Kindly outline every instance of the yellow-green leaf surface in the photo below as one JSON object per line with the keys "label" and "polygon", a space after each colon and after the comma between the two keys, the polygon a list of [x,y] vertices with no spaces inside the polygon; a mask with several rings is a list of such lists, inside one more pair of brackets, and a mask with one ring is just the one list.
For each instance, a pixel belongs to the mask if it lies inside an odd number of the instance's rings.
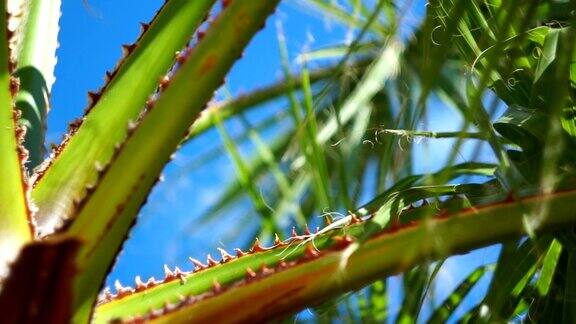
{"label": "yellow-green leaf surface", "polygon": [[[12,261],[19,251],[21,246],[32,239],[31,227],[28,222],[28,210],[25,195],[25,186],[20,158],[18,154],[18,143],[12,98],[10,90],[10,76],[8,70],[8,45],[5,32],[0,32],[0,278],[6,275],[8,262]],[[0,26],[6,27],[6,15],[0,15]],[[6,12],[6,4],[4,0],[0,4],[0,12]]]}
{"label": "yellow-green leaf surface", "polygon": [[[427,219],[382,231],[369,238],[351,255],[347,255],[346,241],[341,240],[344,233],[358,237],[371,223],[366,223],[318,235],[314,241],[319,250],[314,250],[310,244],[306,247],[297,241],[289,247],[280,243],[273,249],[240,257],[191,274],[186,274],[167,283],[129,293],[124,297],[103,303],[97,307],[95,322],[103,323],[113,319],[145,319],[165,323],[203,323],[208,322],[237,323],[265,321],[288,314],[345,292],[358,289],[378,278],[403,271],[424,260],[436,259],[467,251],[526,233],[524,223],[538,205],[544,202],[549,203],[555,211],[554,217],[547,218],[541,225],[540,232],[576,222],[576,215],[573,211],[572,202],[576,197],[576,191],[572,190],[553,194],[529,197],[514,201],[510,200],[481,207],[465,209],[450,215]],[[259,268],[264,264],[266,269]]]}
{"label": "yellow-green leaf surface", "polygon": [[104,165],[110,161],[114,151],[114,146],[125,138],[129,121],[136,120],[150,96],[156,89],[162,76],[166,73],[175,61],[175,53],[184,47],[193,33],[206,16],[215,0],[176,1],[172,0],[166,3],[113,76],[90,112],[84,119],[80,127],[64,146],[62,145],[48,169],[36,175],[37,179],[32,194],[34,201],[39,209],[36,216],[41,234],[49,234],[66,219],[70,218],[74,212],[74,201],[80,201],[86,192],[85,187],[95,181],[97,176],[96,165]]}
{"label": "yellow-green leaf surface", "polygon": [[221,85],[226,74],[235,61],[240,57],[244,48],[253,36],[264,24],[266,19],[274,10],[279,1],[234,1],[227,6],[210,25],[204,37],[190,52],[185,61],[174,74],[170,81],[170,85],[163,90],[153,108],[149,110],[133,128],[129,136],[118,150],[112,162],[102,173],[100,180],[89,197],[79,208],[78,215],[65,232],[72,236],[79,237],[84,243],[80,250],[77,262],[80,271],[75,287],[76,296],[75,305],[76,310],[75,320],[84,322],[89,314],[102,280],[125,238],[130,227],[165,164],[176,149],[189,127],[212,96],[215,90]]}

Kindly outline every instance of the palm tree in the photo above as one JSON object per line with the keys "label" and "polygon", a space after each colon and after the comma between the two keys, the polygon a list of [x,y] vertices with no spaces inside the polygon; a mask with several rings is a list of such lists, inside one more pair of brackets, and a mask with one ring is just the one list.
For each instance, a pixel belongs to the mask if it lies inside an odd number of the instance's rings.
{"label": "palm tree", "polygon": [[[131,321],[199,322],[212,321],[244,322],[285,318],[306,307],[314,306],[318,321],[348,320],[353,321],[506,321],[518,318],[540,321],[574,322],[575,213],[573,209],[576,135],[574,96],[576,73],[573,26],[575,3],[564,1],[435,0],[427,2],[426,11],[416,24],[406,22],[416,5],[409,1],[310,1],[306,3],[350,28],[356,36],[352,42],[306,52],[296,73],[291,69],[284,46],[284,80],[232,99],[211,104],[197,116],[247,42],[275,6],[276,2],[223,1],[224,8],[203,38],[175,59],[159,50],[168,46],[175,51],[186,44],[188,31],[199,25],[214,1],[167,2],[135,45],[126,47],[127,56],[109,76],[109,81],[62,143],[24,185],[18,161],[25,157],[23,148],[16,150],[21,131],[14,132],[12,114],[9,74],[21,77],[16,103],[31,130],[23,142],[33,157],[42,157],[42,126],[45,107],[23,101],[49,86],[50,67],[27,61],[26,53],[45,50],[35,37],[16,37],[16,71],[9,70],[7,45],[3,50],[3,104],[2,173],[8,175],[0,190],[0,212],[6,233],[17,233],[0,242],[6,261],[14,260],[4,279],[0,307],[12,322],[41,320],[86,322]],[[226,151],[239,176],[197,223],[234,218],[242,197],[248,197],[254,210],[242,220],[258,223],[257,240],[232,255],[222,249],[220,259],[191,260],[195,269],[188,271],[166,267],[163,281],[136,279],[135,286],[103,290],[95,303],[101,284],[140,208],[171,153],[213,127],[219,131],[224,145],[196,158],[197,166]],[[444,300],[434,301],[434,288],[443,284],[438,276],[448,257],[501,242],[497,263],[467,270],[467,277]],[[445,139],[453,144],[434,172],[419,173],[430,154],[425,148]],[[282,96],[289,100],[282,113],[251,119],[245,113]],[[466,296],[491,273],[486,293],[471,305]],[[228,134],[226,121],[234,118],[245,124],[245,132],[234,138]],[[437,130],[431,129],[429,121],[449,109],[456,112]],[[254,156],[248,163],[238,151],[238,142],[253,142]],[[153,57],[161,62],[150,73],[158,78],[138,78]],[[401,273],[401,293],[389,286],[387,276]],[[29,3],[29,13],[55,14]],[[32,33],[32,17],[16,33]],[[102,137],[95,134],[103,124],[113,125]],[[196,92],[186,91],[190,77],[195,80]],[[44,78],[27,78],[26,70],[35,71]],[[322,64],[325,57],[336,58],[336,65]],[[313,61],[320,61],[320,69],[309,69]],[[468,151],[467,161],[461,162],[460,152]],[[175,64],[167,79],[159,77]],[[272,140],[263,133],[275,128]],[[42,158],[32,158],[30,168]],[[327,224],[318,224],[319,214]]]}

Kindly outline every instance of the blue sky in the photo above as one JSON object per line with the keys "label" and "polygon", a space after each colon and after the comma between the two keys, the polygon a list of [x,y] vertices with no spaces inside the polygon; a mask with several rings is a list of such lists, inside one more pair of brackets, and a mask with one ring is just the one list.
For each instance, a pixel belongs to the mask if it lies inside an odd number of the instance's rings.
{"label": "blue sky", "polygon": [[[255,228],[247,222],[242,220],[243,212],[237,212],[232,222],[218,222],[202,226],[195,226],[194,220],[222,191],[224,185],[233,175],[233,168],[226,157],[215,160],[213,164],[188,173],[184,171],[196,154],[219,140],[216,133],[210,132],[177,152],[176,158],[164,171],[166,181],[158,185],[154,190],[147,205],[142,209],[138,223],[133,230],[109,278],[109,283],[116,278],[127,284],[131,284],[135,275],[162,277],[162,264],[189,269],[188,256],[204,259],[207,253],[215,253],[218,246],[229,250],[243,243],[248,238],[241,233],[251,233]],[[108,0],[70,1],[64,1],[55,85],[52,94],[52,110],[49,117],[48,142],[58,142],[69,121],[82,114],[87,101],[87,91],[98,89],[104,82],[104,72],[115,65],[121,54],[121,44],[133,42],[139,33],[139,22],[149,21],[164,0]],[[347,30],[316,15],[312,14],[296,1],[285,1],[254,40],[228,76],[226,86],[234,95],[277,80],[280,74],[276,27],[280,21],[286,33],[289,50],[293,58],[305,48],[322,46],[342,41],[346,36]],[[464,257],[451,259],[439,277],[445,282],[445,291],[457,284],[466,273],[461,269],[496,260],[496,249],[488,249]],[[450,141],[439,141],[422,146],[422,157],[437,157],[436,151],[448,152],[451,146]],[[449,112],[442,111],[432,117],[429,125],[431,130],[446,130],[446,120],[455,117]],[[429,171],[440,162],[437,158],[424,159],[419,171]],[[236,124],[229,124],[230,130],[234,132]],[[458,130],[458,123],[453,123],[454,130]]]}

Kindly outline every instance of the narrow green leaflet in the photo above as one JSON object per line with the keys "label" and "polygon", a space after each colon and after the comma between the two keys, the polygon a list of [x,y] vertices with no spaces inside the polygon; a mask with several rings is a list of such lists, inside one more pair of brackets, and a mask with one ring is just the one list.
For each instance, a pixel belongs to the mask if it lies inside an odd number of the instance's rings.
{"label": "narrow green leaflet", "polygon": [[[209,107],[203,112],[190,128],[190,132],[186,140],[190,140],[214,126],[215,114],[223,121],[242,112],[256,107],[261,104],[265,103],[285,95],[290,91],[299,89],[302,85],[302,77],[299,75],[291,75],[286,78],[293,81],[291,84],[285,80],[280,81],[239,96],[233,99],[222,102]],[[338,66],[323,68],[319,68],[310,72],[310,84],[330,79],[339,70]],[[364,70],[369,61],[365,60],[359,60],[351,63],[349,68],[353,71],[359,71]]]}
{"label": "narrow green leaflet", "polygon": [[[247,192],[248,196],[253,204],[254,208],[261,218],[263,236],[270,236],[277,231],[275,222],[271,217],[271,211],[269,210],[259,189],[257,179],[254,175],[250,173],[250,169],[238,150],[236,145],[232,140],[221,120],[217,119],[216,126],[221,137],[224,143],[224,146],[234,165],[238,179],[242,187],[244,192]],[[217,115],[215,118],[219,118]]]}
{"label": "narrow green leaflet", "polygon": [[536,286],[538,292],[542,297],[548,294],[550,287],[559,259],[562,250],[562,246],[558,240],[554,240],[551,245],[544,258],[542,267],[537,279]]}
{"label": "narrow green leaflet", "polygon": [[82,322],[87,319],[101,283],[146,198],[164,166],[183,138],[186,131],[223,81],[226,74],[235,61],[240,57],[244,48],[275,8],[278,1],[255,2],[235,1],[227,6],[210,25],[205,35],[196,47],[188,51],[187,56],[182,64],[170,79],[169,84],[161,93],[153,108],[147,111],[133,127],[129,136],[116,152],[112,163],[105,169],[101,171],[100,179],[88,199],[79,206],[78,215],[69,226],[65,233],[81,239],[84,244],[80,249],[77,263],[80,271],[75,282],[75,320]]}
{"label": "narrow green leaflet", "polygon": [[331,118],[326,124],[321,127],[318,134],[318,141],[321,145],[326,143],[338,130],[338,119],[342,123],[346,123],[356,114],[358,110],[364,108],[373,96],[384,87],[386,81],[393,78],[398,73],[399,67],[399,58],[403,51],[402,44],[392,38],[375,61],[368,68],[363,77],[356,86],[353,92],[342,105],[339,110],[339,118]]}
{"label": "narrow green leaflet", "polygon": [[[29,223],[29,216],[25,193],[26,189],[22,162],[23,156],[19,156],[19,148],[15,112],[13,108],[12,95],[10,91],[10,76],[8,66],[9,59],[8,54],[8,45],[5,31],[0,36],[0,179],[0,278],[6,277],[8,263],[14,259],[23,245],[32,239],[32,229]],[[6,26],[6,15],[0,15],[0,26]],[[7,4],[3,0],[0,4],[0,12],[4,12]]]}
{"label": "narrow green leaflet", "polygon": [[44,235],[52,232],[75,213],[75,204],[86,196],[86,186],[93,185],[97,178],[98,169],[109,163],[114,153],[116,145],[124,140],[128,131],[128,125],[136,121],[150,96],[158,86],[161,77],[165,75],[175,61],[175,53],[186,45],[191,35],[205,17],[214,0],[179,1],[171,0],[166,2],[149,26],[144,27],[145,32],[135,45],[125,46],[127,56],[118,69],[107,74],[109,80],[102,93],[92,94],[94,105],[83,119],[79,128],[72,127],[70,136],[53,155],[46,170],[42,169],[36,175],[32,197],[39,210],[35,216],[39,226],[40,233]]}
{"label": "narrow green leaflet", "polygon": [[481,266],[476,269],[467,276],[438,307],[436,307],[434,312],[429,319],[427,323],[445,323],[461,304],[468,294],[475,286],[476,284],[492,266]]}
{"label": "narrow green leaflet", "polygon": [[[548,236],[544,236],[535,241],[527,240],[520,247],[508,246],[503,248],[494,276],[489,289],[484,299],[482,307],[486,307],[490,311],[480,315],[484,319],[497,321],[508,317],[514,310],[519,300],[519,296],[532,277],[536,270],[538,260],[542,257],[544,252],[548,249],[553,240]],[[519,205],[517,209],[522,210],[527,206]]]}

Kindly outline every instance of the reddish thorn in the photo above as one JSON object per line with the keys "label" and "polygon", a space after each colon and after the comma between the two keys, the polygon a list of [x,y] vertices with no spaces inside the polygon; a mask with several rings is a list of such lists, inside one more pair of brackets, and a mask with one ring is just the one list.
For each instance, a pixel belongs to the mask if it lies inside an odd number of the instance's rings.
{"label": "reddish thorn", "polygon": [[312,244],[307,244],[305,250],[304,257],[307,259],[312,259],[318,257],[319,253],[314,247]]}
{"label": "reddish thorn", "polygon": [[91,105],[97,102],[99,99],[101,95],[99,92],[89,91],[88,92],[89,104]]}
{"label": "reddish thorn", "polygon": [[231,5],[232,0],[222,0],[222,8],[225,9],[230,3]]}
{"label": "reddish thorn", "polygon": [[112,78],[114,74],[112,73],[114,72],[106,71],[105,73],[106,77],[105,78],[108,83]]}
{"label": "reddish thorn", "polygon": [[220,248],[217,248],[221,255],[222,259],[222,263],[224,263],[234,258],[233,256],[228,253],[224,249]]}
{"label": "reddish thorn", "polygon": [[294,226],[292,229],[291,236],[294,237],[298,237],[298,232],[297,234],[296,229]]}
{"label": "reddish thorn", "polygon": [[134,291],[132,288],[128,287],[123,287],[118,279],[115,282],[115,287],[117,292],[116,295],[117,298],[121,298],[128,295],[133,293]]}
{"label": "reddish thorn", "polygon": [[275,246],[279,246],[283,245],[283,243],[280,239],[277,233],[275,233],[274,244]]}
{"label": "reddish thorn", "polygon": [[161,90],[163,90],[169,85],[171,80],[170,79],[168,76],[164,76],[160,81],[159,86]]}
{"label": "reddish thorn", "polygon": [[308,225],[306,223],[304,230],[304,235],[306,236],[310,236],[312,234],[309,229]]}
{"label": "reddish thorn", "polygon": [[124,288],[119,280],[115,280],[114,285],[117,292],[123,290]]}
{"label": "reddish thorn", "polygon": [[204,269],[208,267],[209,266],[205,265],[198,260],[190,257],[189,259],[193,264],[195,267],[194,271],[198,271]]}
{"label": "reddish thorn", "polygon": [[241,257],[247,254],[248,253],[243,252],[241,249],[237,248],[235,248],[236,255],[237,257]]}
{"label": "reddish thorn", "polygon": [[260,269],[261,274],[265,276],[270,274],[274,272],[274,270],[269,268],[268,268],[266,264],[262,264],[261,268]]}
{"label": "reddish thorn", "polygon": [[146,286],[149,288],[156,286],[158,283],[154,277],[153,276],[149,278],[146,283]]}
{"label": "reddish thorn", "polygon": [[125,44],[123,45],[122,46],[124,52],[124,55],[128,55],[136,48],[136,44]]}
{"label": "reddish thorn", "polygon": [[109,287],[106,287],[103,292],[102,295],[102,301],[106,302],[112,300],[113,296],[114,297],[112,293],[111,292]]}
{"label": "reddish thorn", "polygon": [[147,287],[147,285],[142,281],[140,276],[136,276],[135,279],[135,288],[136,292],[139,292],[145,290]]}
{"label": "reddish thorn", "polygon": [[155,103],[155,100],[153,98],[149,98],[146,102],[146,104],[145,104],[147,109],[152,109]]}
{"label": "reddish thorn", "polygon": [[279,268],[286,268],[288,266],[286,262],[283,260],[279,262],[278,265]]}
{"label": "reddish thorn", "polygon": [[205,32],[203,31],[198,31],[197,33],[197,37],[198,41],[200,41],[204,38],[205,34]]}
{"label": "reddish thorn", "polygon": [[189,51],[185,50],[181,52],[180,51],[176,52],[176,61],[180,64],[186,63],[185,62],[188,56],[188,52]]}
{"label": "reddish thorn", "polygon": [[207,257],[207,261],[208,267],[211,267],[219,264],[219,262],[218,262],[212,258],[210,254],[208,254]]}
{"label": "reddish thorn", "polygon": [[346,247],[353,242],[354,242],[354,240],[351,236],[347,235],[343,235],[345,236],[334,236],[333,239],[335,242],[335,247],[338,248],[342,248]]}
{"label": "reddish thorn", "polygon": [[216,294],[220,292],[222,288],[220,283],[215,279],[213,281],[212,291]]}
{"label": "reddish thorn", "polygon": [[358,223],[362,221],[355,213],[350,212],[351,218],[350,224],[354,224]]}
{"label": "reddish thorn", "polygon": [[252,279],[256,277],[257,276],[256,272],[255,272],[249,267],[247,267],[246,270],[246,279]]}
{"label": "reddish thorn", "polygon": [[165,263],[164,266],[164,281],[170,281],[176,278],[175,274],[169,268]]}
{"label": "reddish thorn", "polygon": [[266,248],[262,247],[258,238],[256,238],[254,243],[251,249],[250,248],[250,253],[260,252],[262,251],[266,251]]}
{"label": "reddish thorn", "polygon": [[149,29],[150,25],[151,24],[141,22],[140,24],[142,33],[146,32]]}

